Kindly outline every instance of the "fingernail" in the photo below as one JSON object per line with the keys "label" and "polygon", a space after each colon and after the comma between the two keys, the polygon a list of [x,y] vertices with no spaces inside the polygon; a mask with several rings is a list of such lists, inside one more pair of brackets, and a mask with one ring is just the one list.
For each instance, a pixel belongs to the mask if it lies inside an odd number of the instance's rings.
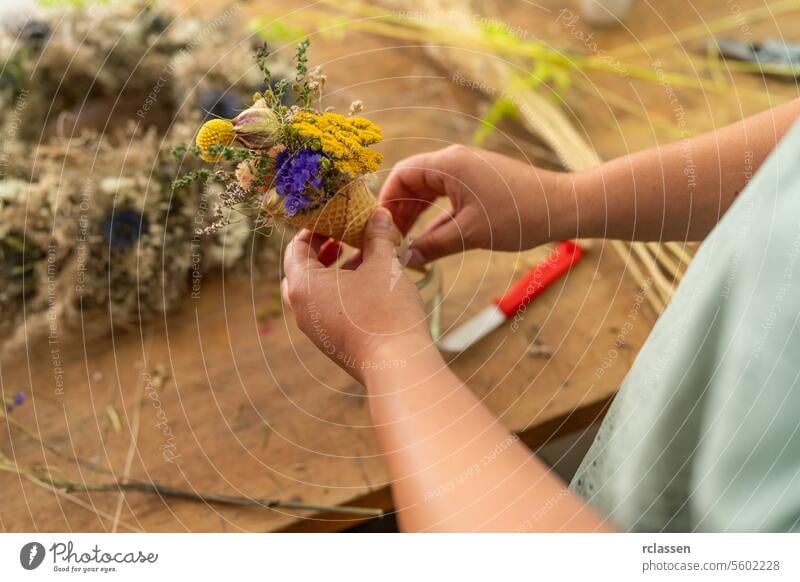
{"label": "fingernail", "polygon": [[426,259],[419,249],[413,247],[409,249],[409,257],[407,265],[409,267],[415,268],[424,266],[427,262]]}
{"label": "fingernail", "polygon": [[391,215],[387,209],[383,208],[378,208],[372,213],[371,220],[374,226],[381,228],[387,228],[391,226],[392,222]]}

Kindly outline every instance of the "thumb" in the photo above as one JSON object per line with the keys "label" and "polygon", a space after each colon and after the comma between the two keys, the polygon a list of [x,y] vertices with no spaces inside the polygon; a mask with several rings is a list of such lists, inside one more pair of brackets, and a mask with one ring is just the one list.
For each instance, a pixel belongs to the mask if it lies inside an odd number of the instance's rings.
{"label": "thumb", "polygon": [[377,259],[390,260],[396,257],[395,242],[397,230],[393,223],[391,213],[385,208],[380,207],[374,210],[365,228],[363,240],[363,260],[368,261]]}
{"label": "thumb", "polygon": [[461,252],[467,248],[464,233],[457,216],[426,232],[414,241],[410,248],[410,256],[407,267],[418,268],[429,262],[443,257]]}

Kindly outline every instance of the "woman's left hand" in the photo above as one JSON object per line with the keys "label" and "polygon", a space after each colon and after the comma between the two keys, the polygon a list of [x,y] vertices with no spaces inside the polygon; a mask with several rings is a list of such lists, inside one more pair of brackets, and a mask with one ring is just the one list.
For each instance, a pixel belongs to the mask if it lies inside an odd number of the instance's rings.
{"label": "woman's left hand", "polygon": [[377,348],[397,342],[422,346],[432,343],[423,303],[415,286],[406,275],[397,257],[391,215],[385,208],[374,212],[364,232],[363,262],[354,270],[325,268],[316,255],[325,239],[302,230],[286,249],[284,261],[285,277],[282,282],[283,301],[292,311],[299,327],[325,354],[363,384],[365,372],[371,369],[395,366],[403,363],[376,361]]}

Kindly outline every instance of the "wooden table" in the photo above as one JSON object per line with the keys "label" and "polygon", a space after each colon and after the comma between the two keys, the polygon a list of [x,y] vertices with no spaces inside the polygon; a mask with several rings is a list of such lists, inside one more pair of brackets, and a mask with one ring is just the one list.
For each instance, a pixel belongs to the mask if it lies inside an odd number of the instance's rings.
{"label": "wooden table", "polygon": [[[29,432],[6,422],[0,449],[7,458],[27,467],[51,466],[59,477],[91,483],[109,482],[110,476],[64,460],[73,455],[119,476],[145,479],[198,492],[295,501],[330,506],[348,505],[391,509],[390,483],[370,426],[365,390],[329,362],[280,314],[265,320],[257,314],[274,307],[278,272],[263,280],[228,276],[206,277],[199,296],[165,319],[85,345],[79,336],[59,336],[57,346],[64,371],[55,369],[51,345],[41,341],[22,356],[2,356],[0,386],[6,395],[22,389],[34,396],[11,415]],[[451,362],[454,369],[502,420],[534,449],[555,437],[585,426],[602,414],[656,319],[610,246],[598,243],[574,271],[531,305],[515,330],[508,325]],[[384,127],[386,167],[409,154],[469,140],[480,107],[477,93],[455,86],[416,49],[389,49],[390,42],[359,36],[357,52],[352,42],[316,42],[311,57],[326,66],[335,105],[344,106],[357,96],[366,102],[366,114]],[[359,517],[328,513],[201,503],[136,492],[55,493],[18,474],[0,471],[0,528],[7,531],[220,531],[339,530],[356,523]],[[519,254],[475,252],[441,261],[445,296],[441,317],[445,328],[473,315],[546,252],[541,249]],[[606,156],[645,145],[653,138],[633,119],[632,139],[622,143],[608,125],[579,106],[577,111]],[[493,138],[491,148],[517,155],[519,133]],[[528,353],[533,339],[553,348],[551,358]],[[509,13],[515,18],[543,18],[535,10],[522,15],[519,5]],[[641,25],[653,35],[662,32],[652,18]],[[690,20],[691,14],[668,14],[673,22]],[[668,113],[665,97],[650,102]],[[625,43],[605,35],[600,39],[612,46]],[[565,34],[541,27],[542,35]],[[347,78],[350,87],[334,85]]]}
{"label": "wooden table", "polygon": [[[371,429],[364,389],[330,363],[283,316],[261,321],[255,311],[273,301],[273,285],[237,278],[204,282],[201,295],[164,321],[82,347],[79,338],[61,338],[58,345],[63,363],[63,394],[59,394],[47,343],[32,346],[28,357],[2,363],[2,389],[7,393],[33,386],[33,398],[11,414],[52,447],[122,474],[196,491],[316,503],[391,508],[388,478]],[[638,312],[633,283],[624,277],[617,258],[601,248],[592,252],[564,281],[532,304],[515,333],[509,326],[451,362],[456,371],[510,427],[535,447],[556,436],[584,426],[600,415],[649,330],[653,319],[645,306]],[[237,531],[340,529],[352,524],[352,516],[316,515],[303,512],[225,506],[162,498],[148,493],[75,493],[71,496],[90,505],[83,508],[12,473],[0,473],[1,526],[6,530],[91,531],[138,529],[149,531]],[[442,315],[445,326],[476,312],[526,265],[526,256],[476,253],[442,262],[446,294]],[[72,480],[94,483],[109,482],[109,476],[70,464],[13,426],[2,436],[1,452],[21,464],[57,466]],[[525,352],[536,335],[556,352],[549,358],[529,355]],[[617,339],[626,320],[631,323],[626,343],[620,346]],[[119,417],[119,430],[114,430],[113,413]]]}

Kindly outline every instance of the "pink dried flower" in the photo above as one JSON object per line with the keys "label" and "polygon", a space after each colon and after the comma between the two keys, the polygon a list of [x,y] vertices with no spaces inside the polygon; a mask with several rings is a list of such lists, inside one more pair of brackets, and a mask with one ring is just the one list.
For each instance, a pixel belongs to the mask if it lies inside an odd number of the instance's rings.
{"label": "pink dried flower", "polygon": [[250,160],[243,160],[237,167],[235,171],[235,175],[238,182],[242,189],[246,191],[251,191],[255,177],[253,170],[252,164]]}
{"label": "pink dried flower", "polygon": [[236,167],[235,174],[241,192],[245,195],[254,192],[261,194],[266,193],[269,189],[272,178],[271,173],[267,173],[260,181],[256,168],[252,160],[244,160]]}

